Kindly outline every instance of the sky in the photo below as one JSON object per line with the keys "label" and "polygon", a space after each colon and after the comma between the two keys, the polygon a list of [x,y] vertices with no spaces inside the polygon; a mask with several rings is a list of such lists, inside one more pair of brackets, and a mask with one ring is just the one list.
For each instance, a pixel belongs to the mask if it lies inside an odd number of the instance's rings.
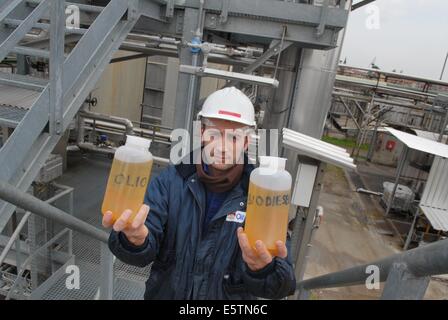
{"label": "sky", "polygon": [[[373,62],[384,71],[401,71],[405,74],[434,79],[439,79],[444,61],[448,50],[448,0],[377,0],[371,4],[360,8],[350,13],[349,20],[341,55],[341,61],[347,60],[347,65],[366,68]],[[448,64],[444,74],[443,81],[448,81]]]}

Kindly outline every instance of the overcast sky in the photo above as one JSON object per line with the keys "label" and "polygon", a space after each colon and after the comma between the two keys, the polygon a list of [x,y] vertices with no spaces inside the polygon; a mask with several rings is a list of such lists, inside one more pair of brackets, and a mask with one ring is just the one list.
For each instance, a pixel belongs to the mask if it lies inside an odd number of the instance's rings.
{"label": "overcast sky", "polygon": [[[435,79],[439,79],[444,60],[448,49],[448,0],[376,0],[372,4],[353,11],[350,15],[345,39],[341,55],[341,60],[347,59],[347,64],[358,67],[368,67],[374,58],[377,66],[386,71],[401,70],[406,74]],[[448,65],[442,80],[448,81]]]}

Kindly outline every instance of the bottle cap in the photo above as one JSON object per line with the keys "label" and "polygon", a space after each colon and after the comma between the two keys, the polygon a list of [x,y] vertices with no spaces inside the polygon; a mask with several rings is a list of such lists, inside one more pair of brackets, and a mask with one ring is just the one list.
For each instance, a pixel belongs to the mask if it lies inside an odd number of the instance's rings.
{"label": "bottle cap", "polygon": [[260,156],[260,167],[263,168],[269,169],[275,171],[281,170],[285,170],[286,164],[287,159],[285,158],[274,157],[268,156]]}
{"label": "bottle cap", "polygon": [[144,138],[135,136],[127,135],[126,145],[129,146],[129,145],[148,150],[151,144],[151,140]]}

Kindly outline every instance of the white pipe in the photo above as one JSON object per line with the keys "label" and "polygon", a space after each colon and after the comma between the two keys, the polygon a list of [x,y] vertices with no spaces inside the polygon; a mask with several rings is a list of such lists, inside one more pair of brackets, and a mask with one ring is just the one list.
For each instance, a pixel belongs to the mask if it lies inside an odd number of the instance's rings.
{"label": "white pipe", "polygon": [[287,134],[283,135],[283,138],[287,138],[292,141],[293,141],[298,144],[304,144],[309,145],[315,148],[341,157],[350,158],[350,155],[346,152],[344,152],[330,148],[323,142],[321,143],[317,143],[308,139],[303,138],[290,135]]}

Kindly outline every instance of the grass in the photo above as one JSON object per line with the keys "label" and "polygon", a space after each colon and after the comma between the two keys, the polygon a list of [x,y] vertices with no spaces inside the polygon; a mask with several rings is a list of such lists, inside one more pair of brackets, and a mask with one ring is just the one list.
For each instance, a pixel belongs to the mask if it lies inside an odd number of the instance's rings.
{"label": "grass", "polygon": [[[352,148],[352,149],[356,147],[356,139],[350,138],[339,138],[327,136],[324,136],[322,139],[323,141],[340,147],[347,148]],[[367,151],[369,148],[369,144],[362,144],[361,146],[361,150]]]}

